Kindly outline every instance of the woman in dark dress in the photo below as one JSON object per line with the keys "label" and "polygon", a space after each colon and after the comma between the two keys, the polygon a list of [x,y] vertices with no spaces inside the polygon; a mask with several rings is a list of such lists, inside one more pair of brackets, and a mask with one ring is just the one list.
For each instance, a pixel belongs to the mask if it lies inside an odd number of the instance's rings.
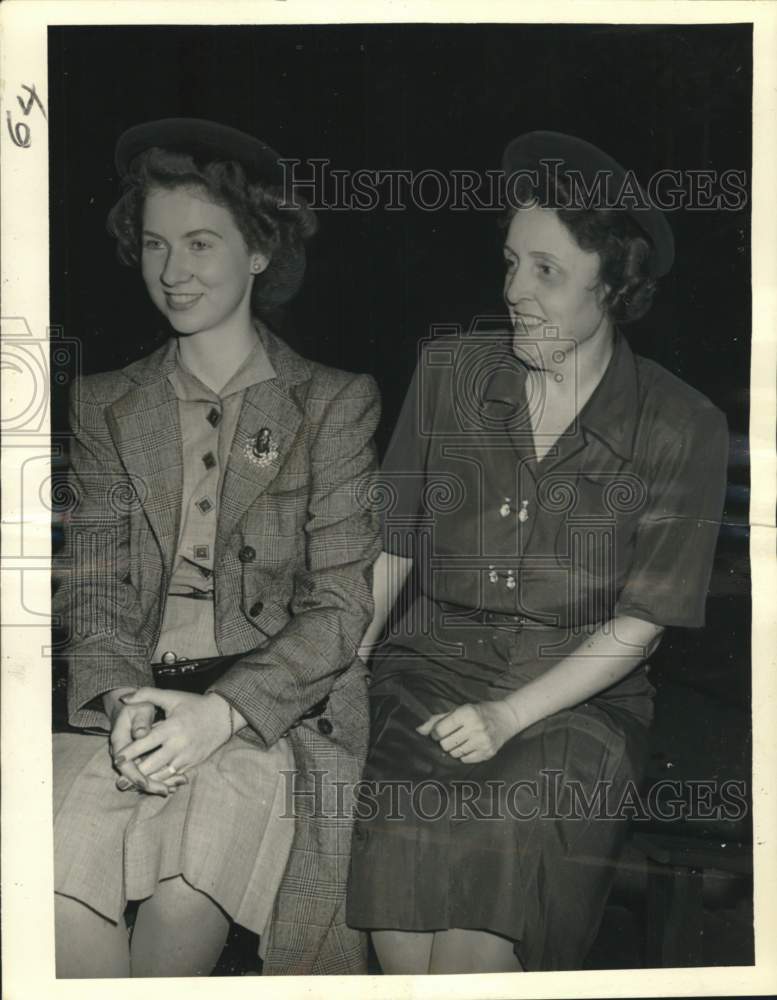
{"label": "woman in dark dress", "polygon": [[[701,627],[724,493],[727,452],[726,419],[708,400],[658,365],[631,352],[620,327],[648,312],[657,281],[672,266],[672,234],[660,211],[611,207],[627,176],[615,161],[586,142],[554,133],[529,133],[511,142],[503,158],[511,207],[505,233],[505,298],[513,328],[509,335],[445,337],[426,344],[383,467],[385,498],[384,552],[376,569],[376,616],[364,644],[377,638],[400,588],[413,568],[417,598],[372,661],[371,743],[355,832],[347,916],[353,927],[370,929],[384,973],[471,972],[580,968],[596,934],[627,825],[629,801],[643,774],[653,698],[646,665],[666,626]],[[607,207],[589,204],[598,179],[604,178]]]}

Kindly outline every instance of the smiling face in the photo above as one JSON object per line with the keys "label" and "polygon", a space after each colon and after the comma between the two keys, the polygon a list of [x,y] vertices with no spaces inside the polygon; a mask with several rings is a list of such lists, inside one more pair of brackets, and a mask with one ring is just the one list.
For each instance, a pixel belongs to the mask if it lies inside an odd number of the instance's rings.
{"label": "smiling face", "polygon": [[557,328],[559,338],[573,341],[578,347],[587,342],[607,338],[613,330],[603,304],[606,288],[599,284],[600,259],[598,253],[583,251],[552,209],[535,207],[517,210],[510,223],[504,246],[506,268],[504,296],[515,331],[513,349],[521,360],[536,359],[536,350],[530,346],[542,341],[544,327]]}
{"label": "smiling face", "polygon": [[172,189],[153,189],[144,201],[141,269],[144,280],[152,300],[179,335],[191,335],[250,323],[250,298],[254,275],[266,267],[268,259],[260,254],[250,252],[228,209],[209,200],[205,190],[181,187]]}

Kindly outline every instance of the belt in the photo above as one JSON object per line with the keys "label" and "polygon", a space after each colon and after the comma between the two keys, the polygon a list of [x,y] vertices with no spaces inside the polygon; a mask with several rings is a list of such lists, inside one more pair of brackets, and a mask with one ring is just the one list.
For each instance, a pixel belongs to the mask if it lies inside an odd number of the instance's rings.
{"label": "belt", "polygon": [[520,631],[526,626],[542,626],[546,624],[522,615],[497,612],[483,609],[474,609],[452,604],[448,602],[436,601],[438,607],[444,612],[465,617],[470,622],[491,627],[509,629],[513,631]]}
{"label": "belt", "polygon": [[[248,654],[242,654],[196,659],[175,658],[171,661],[151,665],[156,687],[202,694],[214,683],[236,662]],[[329,701],[328,694],[300,716],[300,720],[314,718],[323,714]],[[169,653],[164,656],[173,658],[175,654]]]}
{"label": "belt", "polygon": [[238,655],[191,659],[178,658],[172,653],[165,653],[161,663],[150,665],[156,685],[160,688],[179,690],[202,694],[216,681],[239,659]]}

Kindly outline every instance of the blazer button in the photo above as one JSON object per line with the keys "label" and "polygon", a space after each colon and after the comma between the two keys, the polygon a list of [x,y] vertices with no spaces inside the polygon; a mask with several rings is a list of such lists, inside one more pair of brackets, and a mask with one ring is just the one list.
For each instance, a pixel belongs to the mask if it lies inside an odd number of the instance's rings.
{"label": "blazer button", "polygon": [[249,608],[249,614],[253,617],[260,615],[264,607],[262,600],[258,600]]}
{"label": "blazer button", "polygon": [[238,555],[239,560],[243,563],[248,563],[254,561],[256,557],[256,551],[252,546],[246,545],[239,550]]}
{"label": "blazer button", "polygon": [[321,734],[327,736],[331,734],[333,730],[333,726],[330,720],[321,716],[317,721],[317,728]]}

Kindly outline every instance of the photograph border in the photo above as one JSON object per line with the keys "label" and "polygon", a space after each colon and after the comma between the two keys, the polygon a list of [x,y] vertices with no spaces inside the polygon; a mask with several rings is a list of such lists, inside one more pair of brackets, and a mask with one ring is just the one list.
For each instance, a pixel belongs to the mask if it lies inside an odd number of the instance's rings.
{"label": "photograph border", "polygon": [[374,1],[367,17],[361,4],[344,1],[328,7],[326,17],[314,0],[178,3],[141,0],[39,2],[35,0],[7,0],[0,9],[3,68],[1,167],[2,199],[2,337],[15,343],[31,364],[26,371],[3,367],[2,412],[17,411],[36,384],[28,406],[31,430],[14,426],[3,434],[2,553],[2,907],[4,997],[15,1000],[27,997],[103,997],[108,987],[116,998],[149,996],[147,981],[67,981],[54,979],[50,700],[50,627],[48,617],[51,554],[50,509],[40,500],[40,480],[21,475],[24,464],[53,458],[47,405],[48,383],[39,382],[35,358],[47,356],[51,319],[49,315],[49,170],[47,122],[47,26],[97,24],[277,24],[459,22],[657,24],[752,23],[754,30],[752,221],[753,320],[750,395],[752,629],[755,966],[741,967],[530,973],[515,975],[408,977],[268,977],[260,985],[252,978],[168,980],[173,996],[247,995],[260,989],[263,997],[305,997],[331,992],[353,997],[543,997],[765,995],[777,992],[777,852],[774,847],[777,828],[777,561],[775,554],[777,323],[777,134],[777,6],[758,2],[671,2],[589,3],[570,0],[521,4],[484,0],[473,19],[470,3]]}

